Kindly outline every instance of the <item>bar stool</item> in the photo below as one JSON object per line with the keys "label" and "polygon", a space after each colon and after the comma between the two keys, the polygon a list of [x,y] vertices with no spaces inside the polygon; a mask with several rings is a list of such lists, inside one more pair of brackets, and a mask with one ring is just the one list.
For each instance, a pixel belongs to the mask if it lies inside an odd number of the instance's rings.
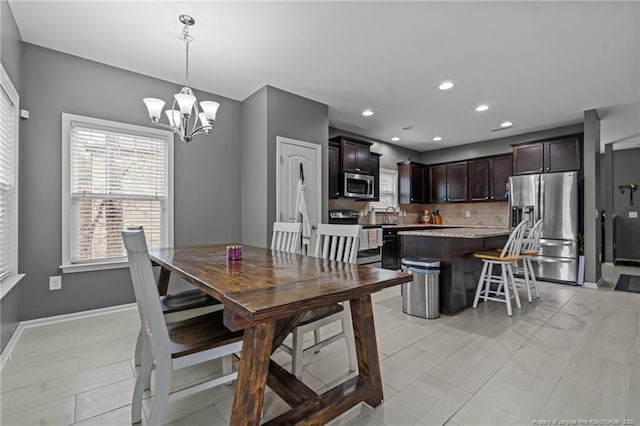
{"label": "bar stool", "polygon": [[543,219],[539,219],[528,232],[528,234],[524,237],[520,254],[523,266],[523,271],[528,298],[528,302],[532,304],[532,291],[537,299],[539,296],[535,274],[531,260],[532,257],[540,255],[540,239],[543,227]]}
{"label": "bar stool", "polygon": [[[473,256],[483,261],[483,266],[480,278],[478,282],[473,304],[474,310],[477,306],[481,293],[484,301],[491,300],[506,303],[508,316],[512,316],[512,311],[511,298],[515,298],[516,304],[520,310],[521,305],[513,276],[512,264],[520,260],[520,254],[522,243],[527,221],[521,221],[511,233],[505,246],[499,254],[493,251],[486,251],[473,253]],[[499,265],[501,269],[501,273],[497,275],[492,274],[494,265]],[[492,282],[498,285],[494,291],[491,287]]]}

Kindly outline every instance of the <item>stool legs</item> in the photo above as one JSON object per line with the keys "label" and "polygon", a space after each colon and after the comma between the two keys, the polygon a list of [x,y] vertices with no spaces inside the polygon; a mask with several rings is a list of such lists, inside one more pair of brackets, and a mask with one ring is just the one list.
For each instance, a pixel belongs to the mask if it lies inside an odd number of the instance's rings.
{"label": "stool legs", "polygon": [[[476,308],[479,300],[480,295],[483,289],[486,275],[489,264],[488,262],[483,262],[483,266],[482,270],[477,287],[474,299],[473,306],[474,310]],[[485,299],[484,299],[486,302],[486,291],[485,294]]]}
{"label": "stool legs", "polygon": [[[481,296],[484,301],[491,300],[503,302],[506,304],[508,316],[512,316],[512,305],[511,301],[512,295],[515,300],[517,308],[521,309],[521,302],[516,288],[511,263],[499,262],[483,261],[483,266],[476,290],[472,307],[476,309]],[[501,265],[499,275],[493,275],[493,269],[494,263]],[[491,290],[491,283],[497,283],[497,290]]]}

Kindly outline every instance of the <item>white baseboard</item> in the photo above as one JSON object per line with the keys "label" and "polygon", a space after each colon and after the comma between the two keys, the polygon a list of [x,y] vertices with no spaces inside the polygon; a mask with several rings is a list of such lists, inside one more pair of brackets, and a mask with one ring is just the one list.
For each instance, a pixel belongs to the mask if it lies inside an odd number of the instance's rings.
{"label": "white baseboard", "polygon": [[11,357],[12,353],[20,337],[25,329],[39,326],[52,324],[79,319],[114,313],[138,308],[135,302],[129,304],[119,305],[103,308],[60,315],[24,321],[19,322],[12,336],[2,352],[0,359],[0,372]]}
{"label": "white baseboard", "polygon": [[599,287],[598,283],[596,283],[585,281],[582,286],[583,288],[598,289]]}

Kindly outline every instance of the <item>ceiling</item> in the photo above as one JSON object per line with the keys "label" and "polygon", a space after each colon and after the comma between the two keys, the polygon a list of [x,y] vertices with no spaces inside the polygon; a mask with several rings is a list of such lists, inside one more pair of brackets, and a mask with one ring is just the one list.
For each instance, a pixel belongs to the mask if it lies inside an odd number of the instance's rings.
{"label": "ceiling", "polygon": [[[182,27],[176,17],[184,12],[196,18],[190,50],[190,86],[241,101],[267,84],[328,104],[330,126],[389,142],[394,135],[402,139],[395,144],[423,151],[582,122],[584,110],[597,108],[602,118],[602,143],[635,144],[640,141],[640,2],[353,2],[242,2],[20,1],[9,1],[23,41],[178,83],[184,82],[184,43],[178,39]],[[438,91],[439,82],[450,80],[456,84],[450,91]],[[515,123],[512,128],[493,132],[505,119]],[[477,105],[484,103],[491,107],[487,112],[474,112]],[[375,115],[363,118],[361,112],[370,107]],[[441,136],[443,141],[433,142],[434,136]]]}

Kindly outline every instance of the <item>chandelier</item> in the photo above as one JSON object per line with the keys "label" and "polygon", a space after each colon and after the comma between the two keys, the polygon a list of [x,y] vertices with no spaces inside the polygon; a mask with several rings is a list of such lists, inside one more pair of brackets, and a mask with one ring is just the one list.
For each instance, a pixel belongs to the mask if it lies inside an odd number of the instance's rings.
{"label": "chandelier", "polygon": [[195,20],[190,15],[179,15],[179,21],[184,25],[180,39],[185,42],[186,52],[186,78],[185,85],[178,94],[175,94],[171,109],[165,111],[169,124],[161,123],[160,120],[165,103],[163,100],[155,98],[144,98],[143,100],[147,108],[152,124],[172,131],[179,136],[183,142],[190,142],[197,134],[209,134],[215,123],[219,103],[211,101],[203,101],[198,104],[197,99],[189,85],[189,43],[194,39],[189,33],[189,27],[195,24]]}

